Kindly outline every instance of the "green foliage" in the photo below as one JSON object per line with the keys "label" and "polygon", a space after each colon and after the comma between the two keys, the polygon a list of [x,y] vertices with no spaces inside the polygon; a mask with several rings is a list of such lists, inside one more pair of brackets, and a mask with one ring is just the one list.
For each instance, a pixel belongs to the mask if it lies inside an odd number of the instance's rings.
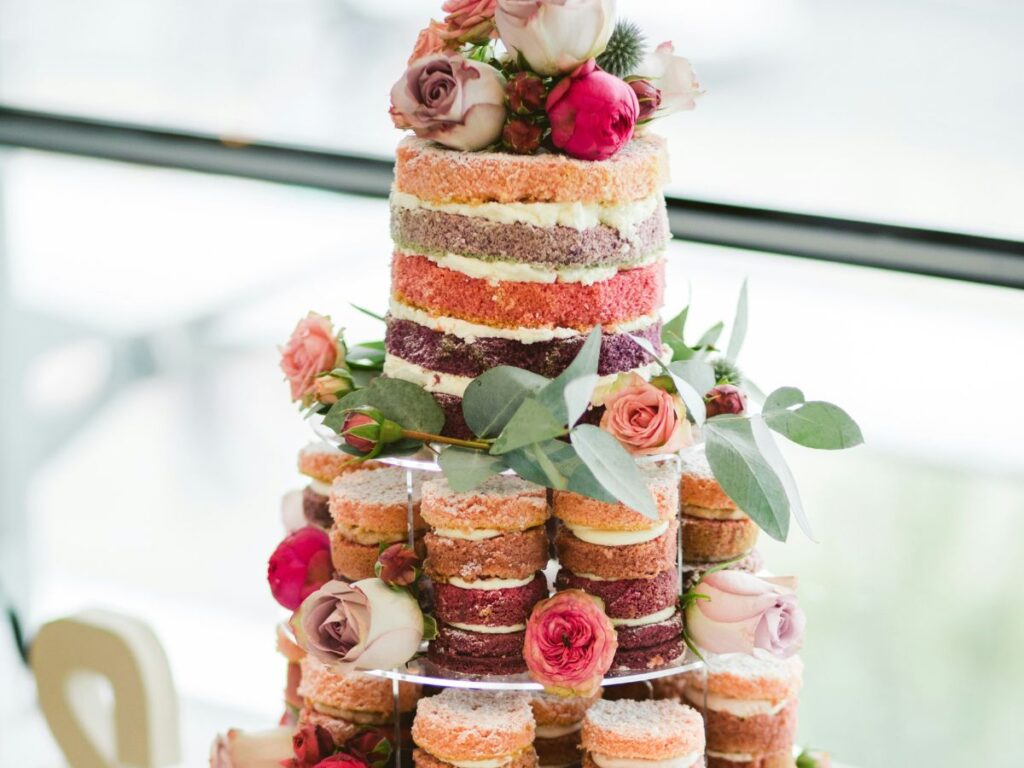
{"label": "green foliage", "polygon": [[[537,399],[555,418],[563,423],[572,424],[579,418],[586,406],[593,391],[593,385],[586,395],[587,403],[579,404],[579,388],[574,388],[572,395],[572,404],[567,401],[566,390],[571,382],[590,379],[596,384],[596,378],[600,355],[602,331],[598,325],[592,331],[576,356],[567,368],[538,393]],[[570,411],[577,413],[575,419],[569,419]]]}
{"label": "green foliage", "polygon": [[438,461],[452,490],[458,493],[465,492],[477,487],[491,477],[504,471],[507,467],[503,459],[478,450],[466,449],[452,445],[441,452]]}
{"label": "green foliage", "polygon": [[604,52],[597,57],[597,64],[606,71],[622,79],[636,72],[646,52],[646,41],[643,33],[638,25],[625,19],[621,19],[617,22]]}
{"label": "green foliage", "polygon": [[605,490],[627,506],[654,520],[658,520],[658,512],[652,496],[633,458],[611,434],[593,425],[582,424],[575,427],[570,434],[570,440],[578,456],[591,472],[594,478]]}
{"label": "green foliage", "polygon": [[698,391],[690,382],[662,361],[648,340],[638,336],[631,336],[633,340],[647,352],[652,359],[671,379],[689,414],[697,425],[703,424],[706,417],[706,408],[702,392]]}
{"label": "green foliage", "polygon": [[857,423],[840,407],[824,401],[805,401],[803,393],[798,389],[791,387],[782,387],[769,394],[765,401],[762,412],[766,424],[772,429],[798,444],[814,449],[837,450],[849,448],[863,443],[863,436]]}
{"label": "green foliage", "polygon": [[743,384],[743,376],[741,371],[737,365],[732,361],[724,357],[720,356],[715,358],[711,361],[716,385],[729,384],[739,386]]}
{"label": "green foliage", "polygon": [[748,286],[746,278],[742,284],[726,353],[726,358],[731,361],[736,360],[745,340],[748,321]]}
{"label": "green foliage", "polygon": [[565,420],[557,418],[538,398],[526,397],[490,448],[491,454],[498,455],[536,443],[562,436],[566,433]]}
{"label": "green foliage", "polygon": [[[340,434],[348,411],[357,408],[369,406],[378,410],[387,419],[399,424],[403,429],[433,434],[441,433],[445,420],[444,413],[432,395],[416,384],[398,379],[376,378],[367,387],[351,392],[331,407],[324,419],[324,425]],[[417,448],[421,442],[413,440],[401,440],[388,446],[388,453],[405,452]]]}
{"label": "green foliage", "polygon": [[526,370],[509,366],[499,366],[489,370],[471,382],[464,393],[462,407],[467,424],[474,434],[482,438],[493,438],[501,432],[526,398],[537,393],[549,383],[549,379]]}

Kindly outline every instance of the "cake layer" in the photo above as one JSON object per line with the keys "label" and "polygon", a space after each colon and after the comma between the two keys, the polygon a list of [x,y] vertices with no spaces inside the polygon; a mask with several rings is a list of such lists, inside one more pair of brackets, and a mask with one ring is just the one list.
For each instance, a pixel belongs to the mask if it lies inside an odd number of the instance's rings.
{"label": "cake layer", "polygon": [[708,750],[707,755],[707,768],[797,768],[791,750],[785,750],[780,752],[765,754],[737,753],[725,753]]}
{"label": "cake layer", "polygon": [[[683,592],[688,591],[694,587],[709,569],[720,566],[720,563],[702,562],[687,563],[683,569]],[[764,563],[763,557],[757,549],[753,549],[746,556],[730,565],[727,570],[736,570],[748,573],[755,574],[762,570]]]}
{"label": "cake layer", "polygon": [[423,139],[407,137],[397,146],[394,190],[426,200],[473,202],[615,202],[640,200],[658,194],[668,179],[666,143],[660,136],[646,135],[636,138],[610,159],[600,162],[583,161],[559,154],[520,155],[494,152],[467,153],[449,150]]}
{"label": "cake layer", "polygon": [[565,527],[560,527],[555,540],[561,565],[573,572],[610,580],[621,579],[651,578],[676,566],[678,522],[669,521],[667,530],[660,536],[650,541],[622,546],[604,546],[583,541]]}
{"label": "cake layer", "polygon": [[[710,695],[728,699],[780,701],[788,701],[797,697],[802,685],[803,664],[799,656],[782,659],[764,654],[752,655],[744,654],[713,655],[709,653],[706,657],[707,665],[707,690]],[[690,672],[683,675],[687,688],[695,688],[703,691],[705,687],[704,672]]]}
{"label": "cake layer", "polygon": [[496,537],[477,540],[450,538],[431,533],[424,536],[427,554],[427,559],[424,565],[427,575],[437,581],[448,581],[453,578],[459,578],[470,582],[480,579],[492,579],[496,578],[521,579],[532,577],[536,571],[544,569],[548,562],[549,546],[546,530],[543,525],[521,532],[511,532]]}
{"label": "cake layer", "polygon": [[674,567],[664,571],[652,578],[642,579],[596,580],[575,574],[564,568],[560,569],[555,585],[558,590],[580,589],[603,600],[606,614],[613,619],[633,619],[653,614],[675,604],[679,597],[677,572]]}
{"label": "cake layer", "polygon": [[694,754],[699,757],[705,750],[704,730],[701,715],[690,707],[671,701],[602,700],[595,703],[587,712],[582,731],[582,745],[589,755],[623,760],[662,761]]}
{"label": "cake layer", "polygon": [[498,580],[496,589],[487,580],[465,583],[475,588],[464,588],[450,583],[434,582],[435,615],[437,619],[448,624],[475,625],[494,627],[524,626],[535,604],[548,596],[547,580],[539,571],[530,582],[524,585],[506,587],[501,585],[508,580]]}
{"label": "cake layer", "polygon": [[318,492],[311,485],[302,490],[302,501],[304,518],[309,524],[328,529],[332,523],[332,518],[329,509],[329,497]]}
{"label": "cake layer", "polygon": [[538,735],[534,743],[534,747],[538,758],[538,765],[542,768],[567,768],[579,765],[581,757],[580,751],[580,731],[576,730],[559,736],[545,738]]}
{"label": "cake layer", "polygon": [[696,446],[682,452],[680,457],[682,469],[680,496],[682,504],[710,510],[728,511],[737,509],[735,502],[726,494],[714,477],[703,446]]}
{"label": "cake layer", "polygon": [[[466,206],[425,206],[423,202],[409,196],[395,195],[391,200],[391,236],[396,245],[403,249],[432,254],[452,253],[483,260],[497,260],[542,266],[581,267],[629,265],[663,250],[670,237],[666,211],[661,196],[651,199],[653,203],[631,204],[632,210],[565,204],[560,205],[581,220],[578,224],[563,223],[562,211],[543,208],[496,211],[478,205],[469,211]],[[550,206],[554,204],[535,203],[519,205]]]}
{"label": "cake layer", "polygon": [[454,492],[443,475],[426,481],[423,485],[422,511],[425,520],[435,529],[435,533],[453,538],[493,538],[504,532],[522,531],[542,525],[548,520],[547,492],[544,487],[515,476],[497,474],[470,491]]}
{"label": "cake layer", "polygon": [[[354,581],[375,577],[375,567],[380,551],[380,545],[407,541],[406,534],[394,534],[372,543],[363,543],[352,539],[347,536],[348,531],[336,525],[329,530],[332,563],[337,574],[346,581]],[[415,539],[417,553],[423,558],[425,551],[422,536]]]}
{"label": "cake layer", "polygon": [[483,675],[504,675],[521,673],[527,669],[522,653],[525,640],[525,631],[501,633],[485,633],[461,629],[442,624],[438,630],[438,635],[429,645],[428,658],[438,666],[464,674]]}
{"label": "cake layer", "polygon": [[656,312],[662,304],[665,277],[664,262],[660,260],[648,266],[621,271],[610,279],[588,285],[579,283],[500,282],[496,285],[488,281],[443,268],[424,256],[408,255],[395,252],[392,263],[392,286],[394,299],[429,312],[504,328],[525,327],[563,327],[588,330],[594,326],[626,321]]}
{"label": "cake layer", "polygon": [[315,481],[328,484],[346,472],[358,469],[368,469],[385,466],[374,462],[361,462],[357,458],[343,452],[334,446],[324,442],[313,442],[304,447],[298,455],[297,466],[299,472]]}
{"label": "cake layer", "polygon": [[[405,468],[391,466],[382,468],[349,472],[336,479],[331,487],[329,506],[332,517],[339,526],[372,533],[387,534],[404,534],[408,531],[409,520],[408,505],[410,500]],[[423,478],[421,473],[414,473],[412,490],[413,526],[418,530],[426,527],[420,515],[420,497]]]}
{"label": "cake layer", "polygon": [[528,699],[523,693],[472,690],[449,688],[436,695],[421,701],[414,721],[412,734],[417,745],[439,759],[447,761],[499,761],[526,751],[531,751],[535,733],[535,726]]}
{"label": "cake layer", "polygon": [[[772,753],[791,749],[795,740],[798,717],[798,699],[788,700],[774,706],[768,701],[763,702],[767,711],[761,714],[749,714],[738,708],[739,715],[730,711],[726,704],[742,705],[752,703],[741,700],[718,701],[709,696],[705,717],[708,749],[724,753]],[[704,708],[704,697],[702,691],[687,689],[685,698],[690,705],[699,708]]]}
{"label": "cake layer", "polygon": [[[614,544],[615,532],[636,532],[650,530],[656,522],[621,503],[608,503],[568,491],[554,491],[552,499],[552,515],[558,518],[580,538],[603,544],[602,538],[609,538]],[[638,469],[653,497],[660,521],[672,520],[677,517],[679,510],[679,476],[674,462],[655,463],[649,462],[640,465]]]}
{"label": "cake layer", "polygon": [[613,662],[613,668],[628,670],[658,669],[674,663],[685,655],[686,649],[684,638],[680,635],[666,640],[654,645],[628,649],[620,647],[616,652]]}
{"label": "cake layer", "polygon": [[[556,339],[534,343],[524,343],[508,338],[482,337],[469,341],[437,331],[413,321],[389,317],[387,322],[386,349],[389,354],[424,368],[457,376],[473,378],[498,365],[508,365],[526,369],[553,379],[570,364],[582,347],[586,337],[582,335],[567,339]],[[646,339],[656,348],[660,347],[661,323],[656,322],[644,328],[628,333],[605,334],[602,339],[598,373],[604,375],[627,371],[647,365],[650,361],[648,355],[630,336],[635,335]]]}
{"label": "cake layer", "polygon": [[[413,765],[417,768],[479,768],[480,761],[469,760],[452,763],[440,759],[423,749],[414,749],[413,754]],[[533,748],[527,748],[501,762],[500,768],[537,768],[538,762],[537,754]],[[490,760],[485,763],[490,766]]]}
{"label": "cake layer", "polygon": [[682,515],[682,540],[684,561],[688,564],[693,563],[722,562],[742,556],[751,551],[757,543],[759,529],[749,518],[716,520]]}
{"label": "cake layer", "polygon": [[[384,721],[393,719],[394,701],[391,682],[385,679],[359,672],[341,672],[333,670],[309,655],[300,662],[302,672],[298,688],[298,694],[311,703],[314,710],[336,717],[343,717],[353,722],[376,720],[383,716]],[[400,711],[405,712],[413,710],[422,693],[421,686],[404,682],[400,686],[399,699]]]}

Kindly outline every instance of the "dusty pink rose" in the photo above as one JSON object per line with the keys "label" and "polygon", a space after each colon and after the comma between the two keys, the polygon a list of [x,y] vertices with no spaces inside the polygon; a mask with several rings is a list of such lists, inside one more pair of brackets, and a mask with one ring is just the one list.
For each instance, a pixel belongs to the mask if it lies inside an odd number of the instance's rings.
{"label": "dusty pink rose", "polygon": [[571,75],[561,80],[552,90],[546,102],[546,109],[551,125],[551,139],[555,146],[574,157],[586,160],[603,160],[612,156],[632,138],[640,109],[637,97],[632,88],[622,80],[597,68],[595,60],[591,59],[578,67]]}
{"label": "dusty pink rose", "polygon": [[782,658],[790,657],[798,651],[802,643],[805,627],[805,617],[799,606],[795,591],[795,580],[784,578],[760,578],[742,571],[722,570],[709,574],[693,590],[708,599],[697,598],[686,608],[686,633],[697,646],[713,653],[753,653],[756,648]]}
{"label": "dusty pink rose", "polygon": [[411,129],[419,136],[457,150],[473,151],[485,148],[500,138],[506,115],[504,77],[494,68],[486,64],[468,59],[458,54],[439,53],[415,60],[392,88],[390,113],[395,126],[401,129]]}
{"label": "dusty pink rose", "polygon": [[535,606],[527,623],[524,646],[524,657],[532,678],[550,692],[559,695],[576,695],[587,696],[596,692],[612,663],[617,647],[617,634],[611,621],[605,613],[603,601],[580,590],[573,589],[559,592]]}
{"label": "dusty pink rose", "polygon": [[675,453],[690,444],[692,436],[685,409],[680,398],[652,385],[637,374],[630,374],[625,386],[613,390],[604,402],[606,409],[600,421],[600,427],[618,439],[629,452],[635,455],[651,455],[665,453]]}
{"label": "dusty pink rose", "polygon": [[256,732],[245,732],[233,729],[217,737],[211,746],[210,768],[278,768],[282,762],[291,759],[293,755],[292,742],[292,729],[288,727],[280,727],[271,730]]}
{"label": "dusty pink rose", "polygon": [[292,401],[301,401],[307,406],[313,399],[316,377],[335,368],[341,356],[341,350],[337,335],[328,317],[311,312],[306,317],[299,321],[286,345],[282,348],[280,366],[290,384]]}
{"label": "dusty pink rose", "polygon": [[432,20],[427,27],[419,32],[412,52],[407,63],[410,65],[419,59],[442,52],[447,44],[445,33],[446,29],[444,25]]}
{"label": "dusty pink rose", "polygon": [[298,642],[309,654],[324,663],[348,671],[355,669],[390,669],[404,664],[418,651],[423,635],[423,615],[415,599],[407,591],[390,589],[381,579],[371,578],[350,584],[340,581],[330,581],[306,599],[291,621]]}
{"label": "dusty pink rose", "polygon": [[494,17],[497,0],[447,0],[441,8],[446,12],[444,34],[447,39],[462,43],[482,43],[491,38],[495,33]]}
{"label": "dusty pink rose", "polygon": [[742,414],[746,408],[746,398],[743,392],[736,386],[729,384],[723,384],[715,387],[704,396],[707,417],[710,418],[717,415],[728,414]]}
{"label": "dusty pink rose", "polygon": [[295,611],[304,599],[330,580],[332,573],[329,536],[322,529],[312,526],[306,526],[290,534],[278,545],[268,562],[268,581],[274,597],[283,607]]}

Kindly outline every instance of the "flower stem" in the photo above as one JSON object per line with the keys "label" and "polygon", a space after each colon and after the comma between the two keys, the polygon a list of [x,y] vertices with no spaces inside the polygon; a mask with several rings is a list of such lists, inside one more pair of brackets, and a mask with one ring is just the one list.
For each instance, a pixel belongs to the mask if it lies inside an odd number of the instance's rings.
{"label": "flower stem", "polygon": [[470,440],[466,440],[410,430],[402,429],[402,437],[423,441],[425,443],[435,442],[452,445],[476,450],[487,451],[490,449],[490,443],[484,441]]}

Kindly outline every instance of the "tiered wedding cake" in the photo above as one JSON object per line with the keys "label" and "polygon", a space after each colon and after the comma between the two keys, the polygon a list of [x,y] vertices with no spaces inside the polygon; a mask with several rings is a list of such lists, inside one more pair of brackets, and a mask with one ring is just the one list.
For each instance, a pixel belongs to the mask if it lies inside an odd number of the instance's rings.
{"label": "tiered wedding cake", "polygon": [[[212,766],[367,766],[412,760],[420,768],[486,768],[584,765],[590,768],[768,768],[793,765],[803,621],[792,579],[767,578],[755,546],[759,530],[785,540],[791,515],[807,525],[772,431],[812,448],[844,448],[861,441],[857,427],[842,410],[786,386],[762,396],[735,366],[748,320],[744,284],[727,347],[718,348],[722,323],[688,344],[685,309],[663,325],[661,317],[669,229],[662,189],[668,173],[665,142],[647,130],[650,123],[692,106],[700,91],[689,65],[665,43],[650,51],[635,24],[615,20],[612,0],[447,0],[443,22],[430,22],[390,97],[394,124],[417,134],[399,143],[391,202],[392,288],[384,341],[348,348],[328,317],[312,313],[300,321],[281,354],[292,395],[316,425],[319,438],[298,455],[308,486],[285,497],[287,535],[270,559],[268,577],[274,596],[293,615],[279,627],[278,646],[290,663],[282,727],[261,734],[231,732],[214,743]],[[828,757],[804,753],[798,765],[825,765]]]}

